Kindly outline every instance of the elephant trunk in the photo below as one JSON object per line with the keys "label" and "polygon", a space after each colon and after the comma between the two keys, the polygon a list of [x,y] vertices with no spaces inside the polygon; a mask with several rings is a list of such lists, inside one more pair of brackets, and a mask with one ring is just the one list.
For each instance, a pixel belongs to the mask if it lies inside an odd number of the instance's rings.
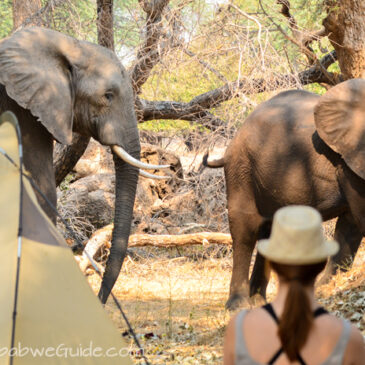
{"label": "elephant trunk", "polygon": [[[98,296],[102,303],[105,304],[116,280],[120,272],[127,250],[132,218],[139,172],[138,168],[129,164],[122,160],[115,154],[113,156],[115,166],[116,180],[115,193],[116,191],[115,204],[114,229],[113,232],[110,253],[107,262],[100,290]],[[127,150],[130,155],[136,159],[140,159],[140,146],[138,132],[136,128],[135,131],[131,131],[131,136],[127,145]]]}

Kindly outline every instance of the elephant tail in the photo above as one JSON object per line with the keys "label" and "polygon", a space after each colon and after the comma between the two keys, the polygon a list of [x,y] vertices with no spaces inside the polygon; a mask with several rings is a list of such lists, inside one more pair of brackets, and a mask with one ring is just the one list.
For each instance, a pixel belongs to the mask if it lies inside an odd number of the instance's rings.
{"label": "elephant tail", "polygon": [[219,158],[217,159],[213,159],[209,160],[209,153],[206,153],[203,158],[202,164],[204,165],[202,166],[213,168],[220,168],[224,166],[224,157]]}

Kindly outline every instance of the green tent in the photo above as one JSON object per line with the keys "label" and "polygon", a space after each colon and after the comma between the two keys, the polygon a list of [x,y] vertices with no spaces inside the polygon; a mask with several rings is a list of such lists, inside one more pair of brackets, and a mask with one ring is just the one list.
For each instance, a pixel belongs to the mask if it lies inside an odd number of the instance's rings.
{"label": "green tent", "polygon": [[[15,126],[16,118],[11,112],[5,112],[0,119],[0,253],[0,285],[1,289],[0,302],[0,365],[7,364],[21,365],[44,364],[132,364],[126,345],[108,317],[101,304],[88,285],[64,240],[38,204],[33,190],[27,178],[20,178],[18,140]],[[4,152],[9,156],[16,166],[5,156]]]}

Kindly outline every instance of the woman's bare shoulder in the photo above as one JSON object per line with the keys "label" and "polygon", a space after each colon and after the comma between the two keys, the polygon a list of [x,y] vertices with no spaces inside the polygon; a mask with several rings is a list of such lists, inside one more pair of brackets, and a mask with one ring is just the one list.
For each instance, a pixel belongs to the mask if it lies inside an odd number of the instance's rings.
{"label": "woman's bare shoulder", "polygon": [[348,345],[345,352],[344,359],[344,365],[365,365],[365,345],[364,338],[360,331],[352,324],[351,329]]}

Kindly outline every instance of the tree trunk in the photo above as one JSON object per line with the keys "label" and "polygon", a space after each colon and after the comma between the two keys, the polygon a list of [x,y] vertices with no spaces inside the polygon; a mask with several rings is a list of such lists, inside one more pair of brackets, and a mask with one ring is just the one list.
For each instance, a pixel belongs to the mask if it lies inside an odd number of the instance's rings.
{"label": "tree trunk", "polygon": [[114,45],[113,22],[113,0],[97,0],[97,23],[98,43],[103,46],[112,50],[114,50]]}
{"label": "tree trunk", "polygon": [[60,184],[76,164],[85,151],[88,145],[90,138],[74,133],[73,136],[71,145],[64,145],[57,143],[54,148],[53,161],[55,173],[56,186],[59,186]]}
{"label": "tree trunk", "polygon": [[[41,8],[41,0],[13,0],[13,29],[15,30],[29,18]],[[41,26],[41,20],[38,18],[34,18],[31,23],[26,25],[36,25]]]}
{"label": "tree trunk", "polygon": [[356,78],[365,78],[365,0],[327,0],[328,11],[328,15],[323,22],[331,42],[336,51],[341,71],[345,79]]}

